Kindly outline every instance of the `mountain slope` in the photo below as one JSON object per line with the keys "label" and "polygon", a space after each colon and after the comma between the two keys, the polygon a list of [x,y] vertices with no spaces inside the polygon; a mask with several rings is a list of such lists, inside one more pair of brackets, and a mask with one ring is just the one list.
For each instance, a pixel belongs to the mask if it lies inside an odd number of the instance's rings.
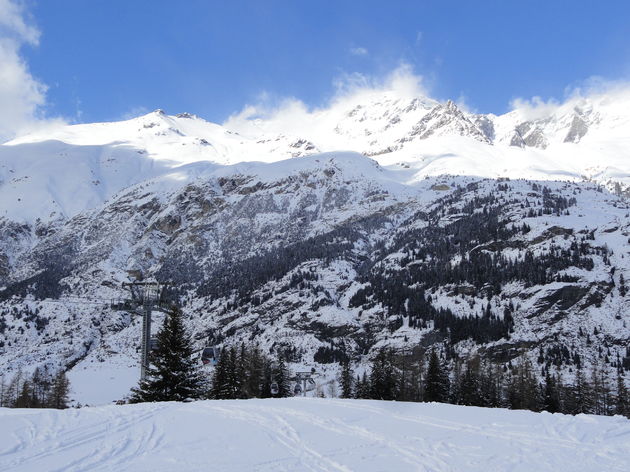
{"label": "mountain slope", "polygon": [[[630,210],[624,195],[630,173],[626,155],[630,139],[618,104],[600,99],[579,106],[584,124],[576,122],[574,104],[543,117],[475,115],[422,97],[407,98],[389,94],[364,96],[364,104],[349,102],[311,114],[319,119],[310,129],[295,126],[280,133],[271,121],[249,121],[240,134],[190,115],[168,116],[159,111],[126,122],[70,126],[45,135],[23,137],[0,147],[0,365],[11,370],[62,365],[76,384],[84,385],[107,370],[114,388],[77,390],[77,401],[99,403],[119,398],[135,381],[130,372],[136,368],[139,321],[109,308],[109,301],[122,295],[121,283],[141,271],[145,277],[174,282],[173,296],[183,307],[198,349],[209,344],[258,343],[269,352],[284,351],[296,368],[316,366],[324,375],[335,376],[334,360],[349,356],[361,370],[380,347],[392,347],[417,359],[433,345],[463,359],[479,356],[505,368],[524,358],[571,378],[576,364],[599,367],[612,376],[619,367],[630,368],[628,308],[625,283],[630,277],[627,243],[630,236]],[[532,122],[546,139],[546,147],[511,143],[513,131]],[[358,152],[316,152],[330,148],[338,149],[346,145]]]}
{"label": "mountain slope", "polygon": [[[626,244],[630,229],[627,202],[591,184],[521,181],[497,181],[467,177],[427,178],[405,186],[399,180],[415,181],[412,169],[388,170],[359,154],[331,154],[266,164],[249,164],[208,170],[175,187],[167,176],[139,184],[100,207],[64,222],[19,227],[3,237],[6,254],[2,296],[1,361],[8,367],[58,364],[73,366],[72,378],[78,382],[105,367],[122,383],[115,391],[118,396],[134,383],[127,370],[136,363],[140,321],[110,310],[106,301],[122,296],[120,285],[131,272],[175,283],[198,348],[217,343],[257,342],[267,351],[289,351],[296,366],[311,365],[330,349],[364,362],[383,345],[412,350],[448,344],[461,356],[481,355],[503,365],[523,355],[535,361],[543,351],[545,361],[567,374],[578,357],[584,365],[600,364],[611,372],[629,355],[625,350],[630,334],[624,318],[628,308],[620,277],[630,278]],[[77,396],[82,401],[98,401],[94,398]],[[569,353],[556,359],[555,351]]]}

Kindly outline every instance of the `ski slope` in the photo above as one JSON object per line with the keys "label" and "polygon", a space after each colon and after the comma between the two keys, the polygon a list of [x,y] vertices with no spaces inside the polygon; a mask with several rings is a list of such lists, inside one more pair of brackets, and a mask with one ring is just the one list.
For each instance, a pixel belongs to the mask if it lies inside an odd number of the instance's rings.
{"label": "ski slope", "polygon": [[165,403],[89,408],[62,411],[0,409],[0,470],[7,471],[301,471],[537,471],[630,471],[630,420],[619,417],[570,416],[447,405],[348,400],[294,398],[269,400],[205,401],[185,404]]}

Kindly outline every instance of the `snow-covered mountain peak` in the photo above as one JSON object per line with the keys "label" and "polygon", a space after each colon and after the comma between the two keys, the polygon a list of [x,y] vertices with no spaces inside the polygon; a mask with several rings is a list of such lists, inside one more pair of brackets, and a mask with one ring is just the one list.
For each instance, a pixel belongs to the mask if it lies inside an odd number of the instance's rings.
{"label": "snow-covered mountain peak", "polygon": [[292,102],[270,114],[251,109],[219,126],[190,113],[170,115],[159,109],[132,119],[115,122],[68,125],[23,136],[0,146],[0,193],[2,200],[0,215],[16,219],[55,218],[61,215],[70,216],[104,202],[124,188],[159,176],[181,174],[181,166],[209,163],[228,166],[242,162],[275,162],[322,152],[353,151],[372,157],[382,165],[415,169],[413,181],[428,175],[448,174],[487,177],[535,178],[541,180],[568,178],[572,180],[591,179],[611,186],[620,183],[624,189],[630,182],[630,93],[622,93],[576,96],[561,104],[536,101],[517,103],[514,110],[503,115],[475,114],[462,109],[454,101],[439,102],[423,95],[387,89],[379,91],[370,90],[334,99],[328,107],[311,110],[299,102]]}
{"label": "snow-covered mountain peak", "polygon": [[444,104],[438,104],[417,123],[412,130],[409,136],[401,139],[400,142],[404,143],[416,139],[426,139],[433,136],[443,136],[452,135],[468,137],[490,144],[490,140],[478,126],[472,121],[473,117],[462,112],[453,101],[449,100]]}

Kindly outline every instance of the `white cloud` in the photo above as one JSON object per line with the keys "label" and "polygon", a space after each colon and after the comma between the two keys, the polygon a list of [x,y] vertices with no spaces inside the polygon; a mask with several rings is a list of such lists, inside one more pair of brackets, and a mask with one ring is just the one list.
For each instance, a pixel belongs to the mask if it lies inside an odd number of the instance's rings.
{"label": "white cloud", "polygon": [[349,100],[355,100],[361,96],[365,95],[382,93],[387,92],[406,98],[429,95],[423,84],[423,77],[415,74],[411,66],[407,64],[402,64],[383,78],[365,75],[360,73],[345,73],[336,78],[333,82],[336,92],[332,102],[339,102]]}
{"label": "white cloud", "polygon": [[333,81],[334,93],[331,99],[319,107],[310,107],[300,100],[293,97],[275,99],[265,91],[261,94],[257,103],[245,106],[240,112],[229,117],[224,124],[227,128],[243,134],[257,134],[261,132],[280,133],[299,135],[312,135],[318,132],[312,128],[323,122],[318,118],[347,112],[348,108],[363,102],[371,96],[387,93],[398,98],[429,96],[421,76],[414,73],[411,66],[407,64],[403,64],[384,77],[375,77],[357,73],[344,73]]}
{"label": "white cloud", "polygon": [[511,101],[510,105],[512,109],[519,112],[523,119],[528,120],[535,120],[550,116],[560,107],[560,103],[554,99],[550,99],[546,101],[539,96],[535,96],[530,99],[517,98]]}
{"label": "white cloud", "polygon": [[366,48],[362,47],[354,47],[349,49],[350,54],[357,56],[366,56],[368,55],[368,51]]}
{"label": "white cloud", "polygon": [[553,98],[545,100],[538,96],[527,99],[523,98],[517,98],[511,101],[510,106],[512,110],[517,112],[523,120],[534,120],[546,118],[556,113],[565,113],[576,106],[581,106],[586,101],[593,103],[599,103],[604,105],[612,103],[627,103],[630,99],[630,82],[623,80],[610,80],[599,77],[591,77],[585,80],[566,88],[561,100]]}
{"label": "white cloud", "polygon": [[575,85],[568,87],[565,91],[565,95],[570,100],[578,100],[587,97],[600,99],[606,97],[613,100],[626,99],[630,96],[630,81],[626,80],[612,80],[597,76],[593,76]]}
{"label": "white cloud", "polygon": [[34,26],[27,24],[24,18],[25,14],[22,4],[13,0],[0,0],[0,35],[4,38],[12,38],[20,42],[25,42],[34,45],[38,45],[40,33]]}
{"label": "white cloud", "polygon": [[13,0],[0,0],[0,102],[2,106],[0,110],[0,141],[11,138],[16,135],[49,125],[57,120],[45,120],[43,109],[46,103],[47,86],[32,76],[25,61],[19,52],[24,45],[33,46],[38,46],[40,33],[38,29],[27,21],[27,14],[21,2]]}

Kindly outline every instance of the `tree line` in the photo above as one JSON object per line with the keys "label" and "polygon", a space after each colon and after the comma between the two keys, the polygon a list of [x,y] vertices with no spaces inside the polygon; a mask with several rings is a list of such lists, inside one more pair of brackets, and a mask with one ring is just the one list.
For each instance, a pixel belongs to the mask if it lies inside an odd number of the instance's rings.
{"label": "tree line", "polygon": [[464,362],[459,359],[448,361],[434,349],[425,357],[397,355],[394,351],[382,349],[374,357],[369,368],[361,376],[355,375],[349,363],[342,364],[339,376],[342,398],[353,398],[424,402],[438,402],[481,407],[497,407],[570,414],[622,415],[630,418],[630,403],[623,370],[618,368],[615,381],[611,382],[606,372],[595,367],[587,373],[578,363],[572,381],[565,381],[560,374],[555,374],[543,366],[540,377],[529,360],[525,359],[515,365],[509,364],[503,367],[474,358]]}
{"label": "tree line", "polygon": [[184,326],[181,311],[174,307],[168,314],[162,327],[156,336],[157,342],[156,349],[151,355],[151,364],[147,370],[147,376],[132,392],[129,402],[179,401],[191,399],[237,399],[279,397],[287,397],[292,395],[290,375],[284,356],[279,352],[276,358],[267,357],[258,346],[250,347],[243,345],[224,348],[208,379],[198,366],[198,362],[191,339]]}
{"label": "tree line", "polygon": [[[514,365],[510,362],[504,366],[484,361],[476,357],[465,361],[447,352],[439,353],[434,349],[423,355],[401,353],[381,348],[361,375],[355,375],[348,358],[342,360],[338,381],[342,398],[370,399],[425,402],[439,402],[463,405],[544,411],[572,414],[584,413],[602,415],[618,414],[630,417],[630,405],[622,367],[617,368],[617,382],[611,383],[605,370],[594,368],[587,373],[580,362],[575,365],[574,378],[566,382],[560,374],[551,373],[550,364],[543,364],[539,375],[530,361],[525,358]],[[275,359],[265,355],[258,347],[232,346],[224,349],[209,381],[204,380],[195,364],[190,337],[186,336],[179,310],[173,309],[158,336],[158,346],[148,378],[135,390],[131,402],[197,399],[244,399],[248,398],[285,397],[292,395],[290,374],[284,357],[280,353]],[[276,387],[274,394],[272,384]]]}
{"label": "tree line", "polygon": [[52,373],[37,367],[29,377],[20,370],[7,381],[4,376],[0,376],[0,407],[15,408],[48,408],[63,409],[68,408],[70,387],[68,379],[64,371],[60,369],[57,373]]}

